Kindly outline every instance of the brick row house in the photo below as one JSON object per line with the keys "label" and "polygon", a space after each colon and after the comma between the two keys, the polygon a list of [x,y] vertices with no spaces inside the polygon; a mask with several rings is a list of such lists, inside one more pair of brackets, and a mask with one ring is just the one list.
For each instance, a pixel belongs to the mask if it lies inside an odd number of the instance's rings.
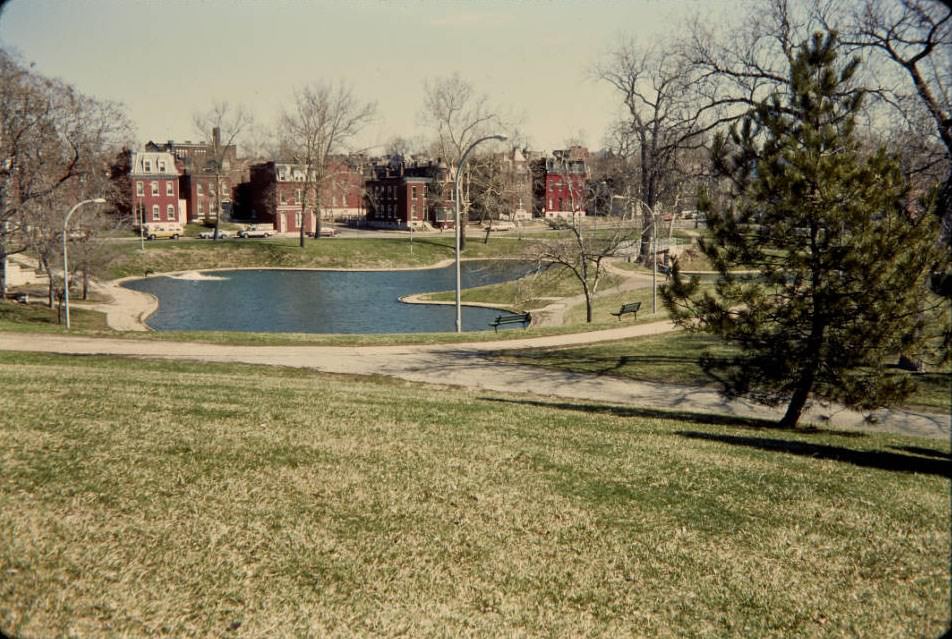
{"label": "brick row house", "polygon": [[143,223],[146,229],[158,225],[181,225],[183,221],[184,202],[180,200],[179,181],[179,168],[173,155],[165,152],[130,152],[128,179],[130,183],[133,202],[132,210],[133,224],[137,228]]}
{"label": "brick row house", "polygon": [[[253,222],[273,224],[276,232],[299,232],[302,221],[301,201],[304,195],[305,173],[303,165],[270,161],[252,165],[249,170],[249,182],[243,191],[247,216]],[[321,207],[315,206],[317,191],[312,184],[308,189],[303,218],[306,233],[313,233],[316,226],[315,210],[320,210],[322,221],[357,219],[364,215],[364,186],[363,163],[360,159],[336,158],[328,164],[320,191]]]}
{"label": "brick row house", "polygon": [[419,228],[429,226],[444,228],[454,224],[454,208],[455,204],[450,170],[444,164],[437,162],[406,162],[402,159],[373,165],[373,177],[366,182],[366,221],[369,226],[381,228]]}
{"label": "brick row house", "polygon": [[145,146],[146,151],[171,153],[182,167],[180,190],[185,203],[185,217],[188,222],[211,224],[217,220],[220,204],[224,219],[229,218],[233,212],[234,188],[241,182],[247,179],[242,163],[237,159],[237,149],[234,144],[222,145],[219,129],[214,128],[212,142],[177,142],[170,140],[164,143],[148,142]]}
{"label": "brick row house", "polygon": [[[114,173],[131,184],[131,212],[134,223],[215,223],[220,203],[225,218],[272,225],[277,233],[297,233],[303,224],[306,233],[313,233],[316,226],[315,212],[319,210],[323,221],[343,221],[383,228],[453,227],[454,221],[453,169],[441,162],[416,157],[408,161],[398,157],[370,159],[359,155],[331,157],[320,188],[321,206],[315,206],[315,188],[310,190],[302,217],[301,205],[305,180],[303,166],[273,161],[250,164],[237,158],[235,145],[221,146],[217,139],[210,143],[148,142],[145,151],[129,152],[114,168]],[[548,156],[517,148],[485,158],[482,163],[505,201],[483,204],[474,192],[470,209],[470,219],[489,217],[515,221],[538,217],[586,216],[586,190],[590,174],[588,151],[581,147],[571,147]],[[215,149],[224,151],[220,169],[213,157]],[[473,173],[478,174],[481,166],[474,162]]]}
{"label": "brick row house", "polygon": [[542,217],[549,219],[553,218],[580,217],[586,215],[586,191],[590,174],[589,169],[589,152],[582,147],[575,146],[568,149],[554,151],[552,156],[536,160],[533,175],[534,182],[533,189],[536,207]]}

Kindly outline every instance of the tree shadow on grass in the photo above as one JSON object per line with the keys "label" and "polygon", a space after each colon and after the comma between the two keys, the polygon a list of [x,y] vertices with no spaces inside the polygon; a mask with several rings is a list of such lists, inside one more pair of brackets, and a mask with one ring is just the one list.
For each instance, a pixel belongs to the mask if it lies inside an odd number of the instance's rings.
{"label": "tree shadow on grass", "polygon": [[725,426],[772,430],[802,434],[834,434],[839,436],[860,438],[866,436],[863,432],[857,432],[820,429],[815,427],[791,429],[779,426],[776,421],[761,418],[723,414],[700,413],[685,411],[673,411],[636,407],[597,404],[562,402],[553,402],[534,400],[519,400],[491,397],[480,397],[485,401],[530,405],[531,406],[609,415],[619,417],[637,417],[657,419],[667,419],[706,425]]}
{"label": "tree shadow on grass", "polygon": [[933,457],[941,459],[952,459],[952,454],[939,450],[917,446],[890,446],[895,450],[899,450],[919,455]]}
{"label": "tree shadow on grass", "polygon": [[[698,366],[698,383],[704,383],[704,373],[701,371],[696,357],[655,355],[588,356],[547,351],[535,356],[531,351],[526,353],[520,353],[515,357],[521,364],[536,365],[536,360],[540,360],[544,363],[576,372],[597,375],[611,375],[634,379],[644,379],[651,382],[662,377],[661,375],[641,375],[618,373],[625,368],[632,365],[634,371],[643,371],[645,366],[652,364],[691,365]],[[504,351],[498,355],[507,355]],[[709,381],[718,381],[711,377]]]}
{"label": "tree shadow on grass", "polygon": [[760,437],[721,434],[691,431],[680,431],[676,434],[686,438],[709,441],[764,450],[820,459],[826,459],[849,463],[858,466],[898,472],[926,474],[944,477],[952,477],[952,461],[879,450],[856,450],[839,446],[792,440],[772,439]]}

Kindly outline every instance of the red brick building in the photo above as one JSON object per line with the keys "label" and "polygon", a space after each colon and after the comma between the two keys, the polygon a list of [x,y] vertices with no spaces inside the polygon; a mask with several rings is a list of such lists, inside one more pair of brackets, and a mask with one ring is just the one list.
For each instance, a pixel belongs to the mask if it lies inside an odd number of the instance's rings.
{"label": "red brick building", "polygon": [[586,191],[589,174],[588,163],[589,152],[582,147],[571,147],[570,149],[553,151],[553,156],[540,161],[534,174],[534,195],[538,200],[536,209],[546,218],[586,216]]}
{"label": "red brick building", "polygon": [[[300,231],[302,220],[301,204],[304,193],[305,174],[303,168],[297,165],[278,163],[271,161],[250,166],[249,194],[250,218],[253,222],[273,224],[276,232],[283,233]],[[308,196],[303,218],[305,232],[313,233],[316,223],[314,212],[314,193],[312,189]]]}
{"label": "red brick building", "polygon": [[180,202],[179,175],[174,156],[164,152],[131,152],[128,178],[131,184],[133,222],[137,229],[142,222],[148,228],[155,225],[172,224],[182,225],[184,204]]}
{"label": "red brick building", "polygon": [[[187,139],[184,143],[170,140],[162,144],[150,141],[144,146],[147,152],[165,152],[173,155],[182,168],[180,191],[185,202],[185,215],[188,222],[212,223],[217,220],[220,205],[225,218],[231,217],[233,198],[233,189],[243,178],[241,167],[237,159],[237,150],[234,144],[222,145],[218,128],[213,131],[213,142],[203,142],[194,143]],[[221,154],[221,166],[218,170],[217,154]]]}
{"label": "red brick building", "polygon": [[321,208],[322,220],[331,220],[338,221],[362,219],[365,215],[365,184],[369,170],[369,163],[365,158],[358,156],[336,157],[329,160],[321,187]]}
{"label": "red brick building", "polygon": [[428,225],[443,227],[452,226],[454,206],[452,182],[449,171],[444,164],[431,162],[409,164],[401,162],[379,164],[374,167],[374,177],[366,182],[366,223],[371,226],[397,228],[416,228]]}

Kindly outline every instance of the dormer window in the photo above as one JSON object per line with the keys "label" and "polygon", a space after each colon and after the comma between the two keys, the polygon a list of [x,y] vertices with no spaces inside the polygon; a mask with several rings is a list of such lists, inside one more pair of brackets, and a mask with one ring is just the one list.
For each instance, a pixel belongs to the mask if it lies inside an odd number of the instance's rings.
{"label": "dormer window", "polygon": [[159,161],[158,162],[158,166],[159,172],[165,173],[166,169],[166,162],[161,160]]}
{"label": "dormer window", "polygon": [[144,160],[143,163],[144,167],[144,171],[149,174],[152,170],[152,165],[151,160]]}

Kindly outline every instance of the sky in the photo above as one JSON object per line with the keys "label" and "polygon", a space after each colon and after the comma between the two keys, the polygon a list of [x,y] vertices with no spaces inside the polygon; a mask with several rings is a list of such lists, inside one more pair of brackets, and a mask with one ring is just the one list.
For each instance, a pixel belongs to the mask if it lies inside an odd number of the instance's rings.
{"label": "sky", "polygon": [[592,76],[591,67],[620,39],[664,42],[696,11],[717,20],[737,7],[726,0],[620,0],[499,2],[410,0],[335,2],[228,0],[12,0],[0,15],[0,46],[13,51],[42,74],[67,81],[86,94],[123,103],[136,129],[136,141],[197,140],[192,114],[207,110],[215,100],[224,100],[250,108],[260,126],[271,126],[282,108],[292,100],[294,89],[318,81],[346,81],[360,98],[377,103],[377,117],[354,142],[363,149],[383,145],[394,136],[424,136],[428,132],[420,116],[425,80],[458,73],[519,125],[533,150],[561,149],[567,140],[580,138],[591,148],[601,148],[608,125],[618,116],[621,104],[609,87]]}

